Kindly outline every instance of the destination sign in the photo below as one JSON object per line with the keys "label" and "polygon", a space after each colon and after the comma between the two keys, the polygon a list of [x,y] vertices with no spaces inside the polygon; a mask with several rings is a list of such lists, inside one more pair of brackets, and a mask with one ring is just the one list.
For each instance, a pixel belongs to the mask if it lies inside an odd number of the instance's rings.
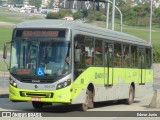
{"label": "destination sign", "polygon": [[26,30],[25,32],[24,30],[22,36],[27,37],[33,36],[36,37],[40,36],[49,37],[58,37],[58,35],[59,31],[38,31]]}
{"label": "destination sign", "polygon": [[93,10],[104,11],[106,10],[106,3],[105,1],[91,0],[59,0],[59,5],[58,3],[59,8],[68,9],[79,9],[91,11]]}
{"label": "destination sign", "polygon": [[17,30],[16,32],[16,36],[14,37],[61,37],[62,38],[63,37],[64,39],[66,31],[67,30],[36,30],[28,29],[30,30],[27,29],[25,30]]}

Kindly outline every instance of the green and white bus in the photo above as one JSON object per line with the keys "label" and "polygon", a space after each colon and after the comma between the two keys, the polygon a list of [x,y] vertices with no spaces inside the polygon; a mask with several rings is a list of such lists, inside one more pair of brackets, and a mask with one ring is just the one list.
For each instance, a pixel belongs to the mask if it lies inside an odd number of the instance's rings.
{"label": "green and white bus", "polygon": [[[152,62],[152,46],[148,42],[133,36],[110,30],[108,30],[84,23],[79,23],[74,21],[56,20],[37,20],[33,21],[29,21],[17,24],[13,31],[11,46],[11,55],[9,68],[10,74],[9,97],[12,102],[23,102],[32,101],[33,107],[38,108],[54,103],[76,104],[80,104],[81,110],[85,111],[89,108],[93,108],[95,102],[114,100],[123,100],[130,105],[133,102],[135,97],[139,97],[145,95],[150,90],[152,90],[153,77]],[[7,44],[4,45],[4,59],[6,59]]]}

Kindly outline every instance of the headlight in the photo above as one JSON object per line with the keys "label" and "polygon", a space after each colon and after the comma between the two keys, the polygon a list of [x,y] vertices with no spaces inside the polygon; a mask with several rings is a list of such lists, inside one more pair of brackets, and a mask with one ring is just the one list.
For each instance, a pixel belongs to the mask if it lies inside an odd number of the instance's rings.
{"label": "headlight", "polygon": [[16,87],[17,87],[17,83],[15,82],[13,82],[13,86]]}
{"label": "headlight", "polygon": [[10,78],[10,84],[15,87],[17,88],[17,83],[13,80]]}
{"label": "headlight", "polygon": [[70,85],[71,84],[71,80],[69,79],[66,81],[64,81],[58,84],[56,88],[57,89],[65,88],[66,87]]}

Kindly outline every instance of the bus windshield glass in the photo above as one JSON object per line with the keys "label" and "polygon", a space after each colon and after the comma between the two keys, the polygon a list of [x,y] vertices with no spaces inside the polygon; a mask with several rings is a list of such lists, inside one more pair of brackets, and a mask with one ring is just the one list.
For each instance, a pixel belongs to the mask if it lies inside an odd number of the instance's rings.
{"label": "bus windshield glass", "polygon": [[29,38],[28,40],[14,40],[12,43],[11,63],[11,69],[10,67],[11,74],[19,75],[32,76],[60,76],[66,74],[68,74],[70,71],[71,59],[69,59],[70,57],[70,42],[64,41],[60,41],[55,39],[50,40],[43,38],[44,39],[40,38],[34,39]]}

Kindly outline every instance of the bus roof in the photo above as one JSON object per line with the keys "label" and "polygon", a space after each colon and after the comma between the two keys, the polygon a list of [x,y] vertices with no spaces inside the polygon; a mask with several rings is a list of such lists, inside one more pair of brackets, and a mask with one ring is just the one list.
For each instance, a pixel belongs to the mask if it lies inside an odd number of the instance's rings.
{"label": "bus roof", "polygon": [[75,21],[59,20],[51,20],[45,19],[43,20],[37,20],[27,21],[20,23],[15,26],[15,28],[25,28],[40,29],[44,28],[48,29],[55,28],[68,28],[72,30],[77,30],[82,32],[82,31],[87,33],[88,35],[92,33],[93,34],[97,36],[100,35],[101,37],[104,36],[104,38],[111,40],[119,41],[124,42],[136,44],[147,46],[151,46],[151,44],[150,44],[146,41],[137,37],[127,34],[120,32],[115,31],[103,28],[88,24],[84,23],[80,23]]}

